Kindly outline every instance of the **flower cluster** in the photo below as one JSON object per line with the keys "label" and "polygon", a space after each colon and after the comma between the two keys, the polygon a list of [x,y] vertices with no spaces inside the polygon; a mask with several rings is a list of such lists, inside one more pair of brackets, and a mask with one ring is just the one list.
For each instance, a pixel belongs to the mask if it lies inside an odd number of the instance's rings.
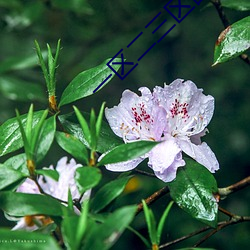
{"label": "flower cluster", "polygon": [[104,110],[106,117],[112,129],[117,136],[122,137],[125,143],[141,140],[145,140],[160,141],[161,143],[154,147],[148,154],[130,161],[106,165],[106,168],[112,171],[127,171],[133,169],[146,158],[149,158],[148,165],[154,172],[157,177],[165,182],[169,182],[175,179],[177,168],[185,165],[182,155],[182,151],[204,166],[213,173],[219,169],[219,164],[214,154],[210,148],[205,142],[201,142],[201,137],[205,135],[207,126],[211,119],[214,111],[214,97],[202,94],[203,89],[198,89],[192,81],[185,81],[181,79],[177,79],[169,85],[162,87],[156,86],[152,93],[148,88],[144,87],[140,88],[141,96],[139,96],[133,92],[126,90],[123,92],[120,104],[112,108]]}
{"label": "flower cluster", "polygon": [[[38,183],[42,189],[44,193],[52,196],[62,201],[67,202],[68,198],[68,190],[70,190],[73,199],[77,199],[81,196],[77,188],[76,183],[74,179],[75,172],[78,167],[81,167],[81,165],[76,163],[74,159],[72,159],[67,163],[67,157],[64,157],[59,160],[55,169],[52,165],[48,168],[43,168],[46,169],[55,170],[59,173],[59,177],[57,181],[49,177],[45,176],[40,176],[38,179]],[[53,221],[48,217],[42,216],[25,216],[19,220],[16,226],[11,230],[23,230],[32,231],[37,230],[39,226],[43,226],[48,224]],[[22,193],[41,194],[35,182],[28,178],[15,190]],[[90,194],[90,190],[85,192],[80,202],[84,201],[85,199],[89,198]]]}

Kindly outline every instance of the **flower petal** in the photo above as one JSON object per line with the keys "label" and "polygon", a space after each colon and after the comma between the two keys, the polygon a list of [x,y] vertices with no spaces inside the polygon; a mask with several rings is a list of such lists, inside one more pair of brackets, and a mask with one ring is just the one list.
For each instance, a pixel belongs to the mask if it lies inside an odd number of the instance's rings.
{"label": "flower petal", "polygon": [[208,94],[207,96],[202,93],[203,89],[198,89],[196,85],[191,81],[185,81],[181,79],[177,79],[169,85],[164,86],[164,88],[159,87],[155,87],[153,95],[157,103],[165,108],[168,114],[169,122],[172,131],[175,130],[173,136],[177,134],[191,136],[199,133],[204,130],[210,121],[212,117],[214,110],[214,98]]}
{"label": "flower petal", "polygon": [[40,192],[35,182],[29,178],[27,178],[17,189],[16,191],[22,193],[39,194],[40,194]]}
{"label": "flower petal", "polygon": [[215,155],[208,145],[204,142],[202,144],[198,145],[193,144],[190,140],[179,140],[179,144],[182,150],[188,155],[199,163],[204,166],[212,173],[219,169],[219,164],[217,160]]}
{"label": "flower petal", "polygon": [[137,165],[138,165],[147,157],[140,157],[129,161],[123,162],[118,163],[110,164],[105,165],[106,169],[112,171],[118,172],[129,171],[137,167]]}
{"label": "flower petal", "polygon": [[108,121],[114,133],[120,137],[122,137],[125,142],[130,141],[146,139],[147,140],[154,140],[160,137],[167,123],[162,120],[166,120],[166,112],[163,108],[158,106],[153,100],[152,94],[149,89],[144,87],[140,89],[142,96],[138,96],[138,95],[128,90],[125,90],[122,95],[121,101],[119,105],[109,109],[105,108],[105,114]]}
{"label": "flower petal", "polygon": [[165,182],[169,182],[175,179],[176,177],[177,168],[185,165],[185,161],[182,158],[181,150],[176,143],[174,138],[173,138],[169,136],[169,138],[157,145],[150,151],[149,156],[149,160],[148,165],[154,170],[155,174],[157,177]]}

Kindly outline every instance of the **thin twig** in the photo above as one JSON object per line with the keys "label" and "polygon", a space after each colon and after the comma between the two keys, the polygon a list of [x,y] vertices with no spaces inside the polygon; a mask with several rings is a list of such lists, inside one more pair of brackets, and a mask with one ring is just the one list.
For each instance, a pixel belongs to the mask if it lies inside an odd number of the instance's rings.
{"label": "thin twig", "polygon": [[[218,227],[202,238],[203,239],[201,243],[201,240],[197,243],[194,245],[197,246],[203,242],[215,233],[228,226],[234,224],[238,224],[238,223],[250,221],[250,217],[245,216],[245,217],[238,216],[234,215],[233,219],[232,219],[229,221],[223,221],[218,223]],[[164,244],[160,245],[159,248],[165,248],[183,241],[194,236],[213,229],[212,227],[208,226],[207,226],[189,234]],[[206,236],[206,239],[205,238]]]}
{"label": "thin twig", "polygon": [[240,190],[250,185],[250,176],[249,176],[245,178],[240,181],[229,186],[224,188],[219,188],[218,191],[219,195],[223,198],[229,195],[230,194]]}
{"label": "thin twig", "polygon": [[232,217],[236,216],[227,210],[221,207],[218,207],[219,212],[220,211],[231,218],[234,218]]}
{"label": "thin twig", "polygon": [[237,224],[242,222],[246,222],[250,221],[250,217],[248,216],[236,216],[236,215],[229,221],[225,221],[222,223],[215,229],[210,232],[197,242],[193,247],[196,247],[200,245],[209,238],[216,233],[226,227],[230,225]]}
{"label": "thin twig", "polygon": [[[215,7],[223,24],[224,28],[228,28],[226,27],[230,26],[230,23],[225,13],[221,4],[221,1],[219,0],[211,0],[211,2]],[[250,60],[247,54],[241,54],[239,57],[245,62],[249,65],[250,65]]]}
{"label": "thin twig", "polygon": [[[168,193],[169,193],[169,189],[166,185],[166,187],[164,187],[157,191],[147,198],[145,200],[146,204],[149,205],[151,204],[161,197]],[[143,205],[141,202],[139,205],[138,203],[137,210],[136,214],[140,213],[143,209]]]}
{"label": "thin twig", "polygon": [[156,178],[155,174],[143,171],[138,169],[134,169],[134,172],[136,172],[142,175],[143,175]]}

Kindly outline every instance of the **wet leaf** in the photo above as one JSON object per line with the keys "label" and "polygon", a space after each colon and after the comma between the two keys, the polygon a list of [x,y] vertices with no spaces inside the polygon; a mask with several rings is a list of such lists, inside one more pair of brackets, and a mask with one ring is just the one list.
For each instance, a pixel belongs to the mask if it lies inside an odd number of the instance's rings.
{"label": "wet leaf", "polygon": [[213,195],[215,192],[216,194],[218,190],[216,181],[211,173],[204,167],[198,163],[190,159],[185,159],[186,163],[186,167],[179,168],[176,179],[169,183],[170,195],[178,205],[182,209],[198,220],[199,220],[212,227],[216,227],[217,223],[218,205]]}
{"label": "wet leaf", "polygon": [[134,218],[137,207],[138,206],[127,206],[119,209],[118,209],[108,216],[104,223],[100,225],[96,225],[93,227],[91,227],[90,231],[86,240],[86,243],[83,248],[84,250],[95,249],[100,249],[104,250],[108,249],[115,243],[126,228],[131,222]]}
{"label": "wet leaf", "polygon": [[[22,147],[23,143],[20,131],[18,122],[16,117],[8,120],[0,126],[0,156],[2,156],[6,154],[14,151]],[[34,112],[33,121],[32,127],[33,126],[34,127],[38,122],[42,116],[42,115],[44,111],[37,111],[39,112]],[[23,125],[24,123],[25,125],[27,118],[27,114],[20,116]]]}
{"label": "wet leaf", "polygon": [[105,185],[99,190],[97,192],[92,201],[91,206],[91,207],[94,212],[98,212],[100,211],[108,205],[116,198],[122,193],[128,181],[132,176],[128,176],[126,177],[122,177],[113,181],[110,182]]}
{"label": "wet leaf", "polygon": [[[100,132],[99,139],[97,143],[97,152],[103,153],[108,151],[117,146],[123,144],[123,142],[120,138],[116,136],[110,128],[107,122],[103,121],[102,124]],[[71,134],[77,138],[85,145],[89,148],[90,147],[86,139],[85,138],[81,128],[76,117],[74,113],[69,113],[71,114],[63,115],[59,116],[59,119],[65,129]],[[88,113],[82,112],[87,121],[88,119],[89,121],[90,115]]]}
{"label": "wet leaf", "polygon": [[215,46],[214,57],[214,62],[213,66],[219,63],[225,62],[231,59],[236,57],[241,54],[245,51],[250,47],[250,16],[249,16],[229,26],[223,31],[221,33],[219,36]]}
{"label": "wet leaf", "polygon": [[[94,94],[94,90],[111,74],[112,74],[110,78],[108,78],[106,82],[96,91],[98,91],[106,85],[114,76],[115,75],[111,69],[106,65],[110,60],[111,59],[107,59],[101,64],[95,67],[80,73],[71,81],[64,91],[61,98],[59,106],[65,105],[66,104],[71,103],[77,100],[88,96]],[[112,65],[112,66],[117,72],[121,65]],[[117,58],[112,61],[116,62],[121,62],[121,59]]]}
{"label": "wet leaf", "polygon": [[89,189],[95,187],[100,181],[102,177],[100,169],[93,167],[81,167],[76,170],[75,178],[78,189],[81,194],[82,194]]}
{"label": "wet leaf", "polygon": [[1,192],[0,195],[0,208],[5,212],[12,216],[38,215],[39,214],[49,215],[56,216],[62,216],[63,214],[63,210],[67,208],[66,207],[56,200],[48,196],[36,194],[32,194],[12,192]]}

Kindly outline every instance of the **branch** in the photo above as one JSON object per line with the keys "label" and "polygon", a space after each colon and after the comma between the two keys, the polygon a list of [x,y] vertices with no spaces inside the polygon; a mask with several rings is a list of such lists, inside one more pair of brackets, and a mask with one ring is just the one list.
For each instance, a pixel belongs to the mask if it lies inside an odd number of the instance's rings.
{"label": "branch", "polygon": [[[211,2],[215,7],[224,26],[224,28],[228,28],[226,27],[230,26],[230,23],[222,7],[220,0],[211,0]],[[250,65],[250,60],[247,54],[241,54],[239,57],[245,62],[249,65]]]}
{"label": "branch", "polygon": [[223,198],[224,198],[230,194],[234,192],[238,191],[250,185],[250,176],[247,177],[236,183],[224,188],[219,188],[218,191],[219,195]]}
{"label": "branch", "polygon": [[[149,205],[151,204],[166,194],[169,193],[169,189],[166,185],[166,187],[164,187],[157,191],[147,198],[145,200],[146,204]],[[141,202],[139,205],[138,203],[137,210],[136,214],[140,213],[143,209],[143,205]]]}
{"label": "branch", "polygon": [[210,232],[206,235],[193,246],[193,247],[197,247],[198,246],[208,239],[210,237],[219,231],[226,227],[230,225],[237,224],[243,222],[245,222],[250,221],[250,217],[248,216],[239,216],[235,215],[230,221],[226,221],[219,223],[218,227]]}
{"label": "branch", "polygon": [[154,178],[156,177],[155,174],[143,171],[138,169],[134,169],[134,172],[139,173],[139,174],[151,177],[155,177]]}
{"label": "branch", "polygon": [[[225,221],[218,223],[218,227],[210,232],[199,241],[193,246],[195,247],[199,245],[205,241],[207,239],[217,232],[226,227],[233,224],[238,224],[238,223],[250,221],[250,217],[245,216],[245,217],[234,215],[234,217],[229,221]],[[168,247],[172,245],[176,244],[194,236],[202,233],[212,229],[212,227],[208,226],[207,226],[189,234],[174,240],[167,243],[163,244],[159,246],[159,249],[162,248]]]}

